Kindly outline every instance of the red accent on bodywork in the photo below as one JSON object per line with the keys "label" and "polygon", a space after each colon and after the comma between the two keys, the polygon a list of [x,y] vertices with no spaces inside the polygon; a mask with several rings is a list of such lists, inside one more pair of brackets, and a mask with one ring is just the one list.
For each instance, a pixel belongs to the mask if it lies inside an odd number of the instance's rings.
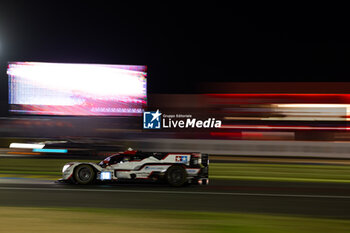
{"label": "red accent on bodywork", "polygon": [[73,171],[72,174],[65,180],[68,180],[72,178],[73,174]]}
{"label": "red accent on bodywork", "polygon": [[186,155],[190,156],[193,154],[191,153],[168,153],[165,157],[160,160],[164,160],[170,155]]}
{"label": "red accent on bodywork", "polygon": [[123,152],[123,154],[127,154],[134,155],[138,152],[135,150],[131,150],[133,151],[127,151]]}

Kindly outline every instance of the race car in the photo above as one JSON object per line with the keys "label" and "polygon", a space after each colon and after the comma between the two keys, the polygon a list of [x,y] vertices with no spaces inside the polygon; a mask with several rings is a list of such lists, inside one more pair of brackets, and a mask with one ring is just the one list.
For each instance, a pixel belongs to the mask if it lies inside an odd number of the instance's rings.
{"label": "race car", "polygon": [[69,182],[77,184],[90,184],[97,181],[107,182],[137,180],[164,181],[173,186],[181,186],[188,183],[195,184],[201,184],[205,185],[209,183],[208,172],[209,159],[207,154],[195,153],[175,153],[153,152],[146,152],[130,150],[112,155],[106,158],[97,164],[88,162],[70,162],[64,165],[62,170],[63,176],[60,182]]}

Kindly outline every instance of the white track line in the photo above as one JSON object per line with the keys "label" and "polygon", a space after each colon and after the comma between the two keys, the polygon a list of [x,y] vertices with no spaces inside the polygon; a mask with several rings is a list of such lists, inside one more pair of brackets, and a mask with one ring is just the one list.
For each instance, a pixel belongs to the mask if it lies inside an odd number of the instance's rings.
{"label": "white track line", "polygon": [[35,188],[13,187],[0,187],[0,190],[17,190],[40,191],[58,191],[81,192],[104,192],[127,193],[143,193],[166,194],[177,194],[200,195],[220,195],[243,196],[249,196],[272,197],[285,197],[308,198],[321,198],[344,199],[350,199],[350,196],[334,195],[315,195],[293,194],[283,194],[261,193],[253,193],[231,192],[204,192],[182,191],[173,191],[151,190],[127,190],[123,189],[119,190],[113,189],[70,189],[62,188],[64,189],[58,188]]}

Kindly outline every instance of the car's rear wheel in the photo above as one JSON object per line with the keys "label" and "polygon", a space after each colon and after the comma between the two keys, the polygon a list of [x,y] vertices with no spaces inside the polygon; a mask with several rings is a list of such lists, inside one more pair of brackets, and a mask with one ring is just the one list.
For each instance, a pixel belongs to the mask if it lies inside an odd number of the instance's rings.
{"label": "car's rear wheel", "polygon": [[182,166],[174,165],[169,168],[168,169],[166,173],[166,179],[167,181],[170,185],[178,187],[179,186],[183,186],[187,181],[187,175],[186,171]]}
{"label": "car's rear wheel", "polygon": [[79,184],[89,184],[93,182],[95,178],[95,172],[93,168],[89,165],[79,165],[74,171],[74,177],[75,181]]}

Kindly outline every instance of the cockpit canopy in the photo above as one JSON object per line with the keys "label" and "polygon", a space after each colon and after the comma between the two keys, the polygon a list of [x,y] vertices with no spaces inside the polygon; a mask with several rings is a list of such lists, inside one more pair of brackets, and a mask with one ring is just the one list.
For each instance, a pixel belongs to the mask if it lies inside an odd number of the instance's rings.
{"label": "cockpit canopy", "polygon": [[100,166],[104,167],[119,163],[131,161],[140,161],[151,156],[159,160],[163,159],[168,153],[162,152],[151,152],[131,151],[125,151],[127,152],[118,153],[110,156],[106,158],[99,163]]}
{"label": "cockpit canopy", "polygon": [[108,166],[114,164],[120,163],[121,162],[125,162],[130,160],[130,156],[126,156],[123,154],[117,154],[110,156],[106,158],[99,163],[100,166]]}
{"label": "cockpit canopy", "polygon": [[149,155],[145,155],[142,153],[134,151],[127,151],[123,153],[118,153],[110,156],[106,158],[99,163],[100,166],[108,166],[114,164],[131,161],[140,161],[145,158],[149,157]]}

